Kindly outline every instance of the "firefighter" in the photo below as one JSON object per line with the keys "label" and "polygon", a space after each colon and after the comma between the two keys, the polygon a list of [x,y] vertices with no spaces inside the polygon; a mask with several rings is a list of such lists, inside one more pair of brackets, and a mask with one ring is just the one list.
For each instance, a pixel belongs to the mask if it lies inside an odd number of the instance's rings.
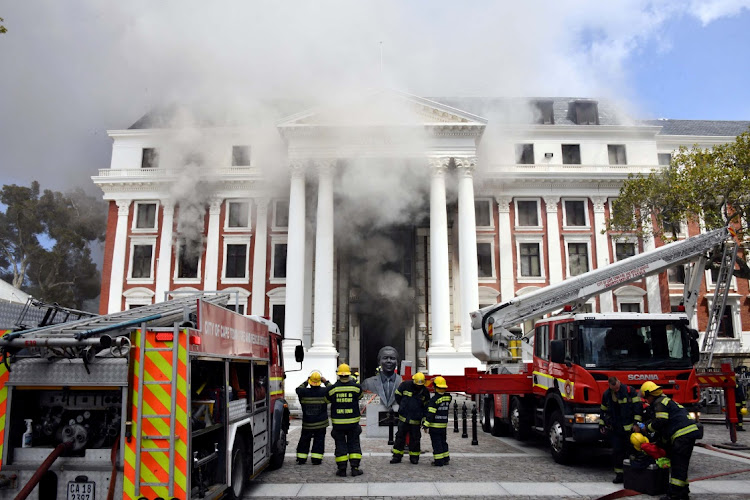
{"label": "firefighter", "polygon": [[[313,371],[310,375],[296,390],[302,409],[302,429],[297,448],[297,464],[305,464],[309,453],[313,465],[321,464],[324,453],[326,427],[328,427],[328,420],[327,403],[325,398],[327,389],[331,384],[323,377],[319,371]],[[312,440],[312,450],[310,453],[310,444]]]}
{"label": "firefighter", "polygon": [[659,444],[666,450],[671,462],[671,474],[668,494],[661,499],[689,499],[688,470],[689,464],[695,442],[701,435],[698,426],[683,406],[673,401],[662,392],[662,388],[651,381],[647,381],[641,387],[641,393],[643,397],[653,408],[653,417],[646,424],[646,430],[654,435],[653,441]]}
{"label": "firefighter", "polygon": [[411,464],[418,464],[420,452],[420,429],[425,410],[430,398],[429,390],[425,386],[425,377],[423,373],[417,372],[413,376],[411,381],[403,381],[395,392],[396,402],[399,406],[398,413],[399,421],[390,463],[395,464],[401,462],[404,452],[407,433],[409,437],[409,456]]}
{"label": "firefighter", "polygon": [[441,466],[448,465],[450,460],[447,441],[447,429],[450,406],[452,399],[451,395],[446,393],[447,388],[447,384],[445,380],[441,375],[434,378],[435,393],[428,403],[424,423],[424,428],[428,430],[432,445],[434,461],[430,465],[437,466]]}
{"label": "firefighter", "polygon": [[[745,389],[742,383],[736,379],[735,392],[735,401],[736,413],[738,421],[736,425],[736,431],[744,432],[745,430],[743,426],[743,412],[747,414],[746,405],[747,403]],[[738,365],[735,370],[737,376],[741,375],[741,369]]]}
{"label": "firefighter", "polygon": [[359,423],[360,419],[359,399],[363,397],[363,392],[361,388],[351,377],[351,371],[348,364],[340,364],[337,370],[338,381],[327,388],[325,399],[330,405],[332,428],[331,435],[335,442],[335,457],[337,468],[336,476],[346,477],[347,460],[351,466],[351,475],[356,477],[364,473],[360,468],[361,454],[360,440],[361,428]]}
{"label": "firefighter", "polygon": [[613,483],[623,483],[623,460],[628,454],[630,447],[630,435],[632,431],[634,422],[640,421],[642,410],[642,402],[636,390],[630,386],[621,384],[617,377],[611,376],[608,381],[609,388],[603,393],[601,405],[601,417],[599,421],[599,428],[601,435],[609,437],[613,452],[613,465],[615,476]]}

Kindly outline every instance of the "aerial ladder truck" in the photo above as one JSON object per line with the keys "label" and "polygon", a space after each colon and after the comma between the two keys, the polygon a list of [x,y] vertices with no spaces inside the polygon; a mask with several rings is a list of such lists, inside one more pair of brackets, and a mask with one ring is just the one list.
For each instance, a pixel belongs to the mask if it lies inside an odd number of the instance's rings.
{"label": "aerial ladder truck", "polygon": [[[266,318],[240,315],[224,307],[230,295],[208,291],[126,311],[7,333],[0,340],[0,499],[28,497],[63,500],[125,499],[132,500],[241,498],[246,481],[268,467],[282,466],[290,415],[283,397],[284,364],[281,334],[277,326]],[[300,344],[294,357],[301,362],[303,352]]]}
{"label": "aerial ladder truck", "polygon": [[[696,373],[696,362],[704,371],[710,367],[713,344],[721,322],[711,319],[703,341],[704,353],[700,352],[698,332],[689,325],[698,297],[703,273],[710,254],[723,246],[723,255],[710,318],[721,317],[738,248],[728,228],[722,228],[668,244],[512,299],[472,312],[472,353],[487,366],[485,371],[467,367],[463,376],[446,376],[452,390],[478,396],[480,404],[480,416],[484,430],[497,435],[511,433],[521,441],[537,433],[547,437],[553,458],[562,463],[569,461],[574,446],[600,442],[598,427],[601,398],[610,376],[617,376],[623,383],[637,385],[650,380],[663,387],[666,394],[690,408],[697,418],[700,388],[708,386],[734,387],[734,373],[727,366],[718,374]],[[681,311],[674,313],[593,313],[584,311],[584,304],[593,297],[676,266],[688,264],[691,271],[684,289]],[[522,334],[516,325],[538,318],[532,331]],[[542,319],[543,314],[561,312]]]}

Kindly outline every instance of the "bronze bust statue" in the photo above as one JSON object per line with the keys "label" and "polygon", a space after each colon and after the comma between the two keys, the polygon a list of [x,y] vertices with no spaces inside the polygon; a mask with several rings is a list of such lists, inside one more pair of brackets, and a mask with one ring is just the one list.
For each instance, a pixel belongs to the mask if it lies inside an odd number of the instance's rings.
{"label": "bronze bust statue", "polygon": [[396,369],[399,363],[399,358],[398,353],[394,347],[390,346],[384,346],[379,350],[378,355],[379,370],[376,375],[366,378],[362,384],[362,388],[367,391],[373,392],[379,396],[382,405],[389,409],[395,404],[395,392],[402,381],[402,377],[397,373]]}

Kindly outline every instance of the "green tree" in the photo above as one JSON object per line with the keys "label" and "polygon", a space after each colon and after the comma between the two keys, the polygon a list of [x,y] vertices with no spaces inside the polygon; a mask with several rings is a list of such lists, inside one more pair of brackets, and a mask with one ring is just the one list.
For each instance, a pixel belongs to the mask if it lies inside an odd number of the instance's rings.
{"label": "green tree", "polygon": [[[0,25],[0,33],[6,33],[7,31],[7,29],[1,24]],[[4,19],[0,17],[0,23],[1,23],[5,20]]]}
{"label": "green tree", "polygon": [[[668,241],[676,236],[680,222],[701,222],[708,229],[719,228],[731,223],[737,231],[737,237],[746,249],[750,236],[750,131],[737,136],[734,142],[709,148],[695,146],[691,148],[681,147],[672,158],[670,165],[654,170],[647,175],[632,175],[626,180],[613,204],[613,214],[608,224],[610,230],[635,233],[641,236],[655,236]],[[750,278],[750,269],[745,251],[745,259],[738,259],[739,269],[735,270],[735,277]]]}
{"label": "green tree", "polygon": [[30,187],[5,184],[0,192],[0,202],[5,205],[5,212],[0,212],[0,277],[37,298],[49,303],[56,302],[64,306],[82,309],[84,301],[97,297],[100,289],[100,274],[91,258],[91,244],[104,240],[106,225],[106,204],[86,194],[80,189],[65,194],[48,190],[40,192],[39,182],[33,181]]}

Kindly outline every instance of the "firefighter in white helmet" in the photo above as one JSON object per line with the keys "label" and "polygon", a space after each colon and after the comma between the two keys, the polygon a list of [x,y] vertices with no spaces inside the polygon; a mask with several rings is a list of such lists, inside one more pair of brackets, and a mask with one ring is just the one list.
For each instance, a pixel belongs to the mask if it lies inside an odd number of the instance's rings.
{"label": "firefighter in white helmet", "polygon": [[351,476],[359,476],[364,472],[360,469],[361,453],[360,440],[361,428],[359,423],[360,419],[359,399],[363,397],[363,392],[360,386],[351,378],[351,370],[348,364],[340,364],[337,370],[338,381],[327,389],[325,400],[330,403],[330,409],[332,425],[331,435],[335,442],[335,457],[337,468],[336,476],[346,476],[347,462],[351,465]]}
{"label": "firefighter in white helmet", "polygon": [[452,399],[451,395],[446,392],[448,387],[445,378],[441,376],[437,376],[434,380],[435,392],[428,404],[424,421],[424,428],[428,430],[431,439],[433,451],[433,466],[439,466],[448,465],[450,459],[447,440],[447,429],[450,406]]}
{"label": "firefighter in white helmet", "polygon": [[402,382],[395,393],[396,401],[399,406],[398,415],[399,422],[392,452],[391,464],[400,463],[403,457],[407,434],[409,437],[409,456],[411,464],[418,464],[420,452],[420,429],[426,406],[430,398],[429,390],[425,386],[425,377],[423,373],[418,372],[413,375],[412,380]]}
{"label": "firefighter in white helmet", "polygon": [[[302,429],[297,448],[297,464],[305,464],[309,453],[313,466],[322,463],[325,446],[325,433],[329,423],[328,419],[327,404],[325,398],[327,387],[331,385],[329,381],[324,378],[320,372],[316,370],[311,373],[307,380],[303,381],[296,390],[302,409]],[[312,450],[309,449],[312,440]]]}

